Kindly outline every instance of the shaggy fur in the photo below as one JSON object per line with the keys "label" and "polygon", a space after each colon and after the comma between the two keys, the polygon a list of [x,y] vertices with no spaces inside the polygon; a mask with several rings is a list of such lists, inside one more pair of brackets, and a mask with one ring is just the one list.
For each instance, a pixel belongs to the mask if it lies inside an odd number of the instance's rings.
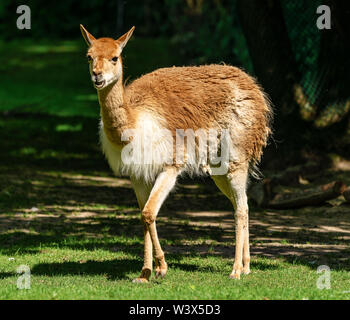
{"label": "shaggy fur", "polygon": [[[122,105],[117,109],[118,98],[107,100],[100,94],[100,101],[105,106],[101,110],[105,133],[110,141],[117,145],[125,145],[121,140],[121,135],[124,130],[132,128],[140,128],[147,117],[154,118],[158,125],[171,131],[175,141],[176,129],[191,129],[195,131],[199,129],[229,129],[232,141],[232,145],[237,152],[238,158],[232,160],[238,164],[248,162],[252,165],[257,164],[261,157],[263,148],[271,131],[269,125],[271,110],[268,101],[254,80],[239,69],[231,66],[219,65],[210,65],[197,67],[178,67],[159,69],[136,80],[124,89]],[[124,174],[140,176],[139,171],[132,172],[132,168],[122,168],[122,163],[118,163],[118,166],[113,165],[117,174]],[[156,170],[152,175],[147,168],[143,171],[147,180],[152,179],[163,169]],[[155,154],[168,150],[169,146],[156,150]],[[108,149],[105,145],[104,149],[108,156]],[[115,96],[121,96],[120,92],[116,92]],[[197,174],[201,174],[199,166],[198,167]],[[191,168],[187,172],[191,174]]]}
{"label": "shaggy fur", "polygon": [[[115,174],[125,174],[130,176],[141,208],[145,231],[145,264],[139,282],[147,281],[152,270],[151,257],[153,244],[158,275],[165,275],[167,267],[158,239],[155,227],[155,220],[162,203],[175,184],[177,175],[186,172],[191,175],[210,173],[213,166],[199,159],[192,161],[190,153],[185,150],[185,163],[177,163],[176,149],[173,142],[177,138],[176,130],[183,129],[202,130],[206,136],[212,128],[222,135],[225,129],[229,132],[230,146],[230,157],[227,164],[228,172],[222,176],[212,176],[219,188],[232,202],[236,210],[236,255],[232,278],[239,278],[242,271],[249,274],[248,208],[245,189],[249,167],[255,166],[260,160],[263,149],[271,132],[270,123],[272,112],[268,99],[254,79],[238,68],[226,65],[208,65],[196,67],[176,67],[159,69],[143,76],[124,87],[123,82],[121,52],[131,36],[133,29],[117,40],[106,38],[96,39],[81,26],[83,36],[89,46],[88,54],[92,79],[98,91],[98,96],[101,108],[101,121],[100,136],[103,150]],[[142,157],[153,155],[151,163],[134,163],[128,160],[135,150],[134,144],[137,137],[133,134],[125,135],[131,129],[141,130],[142,134],[139,142],[142,148]],[[163,130],[168,129],[169,137]]]}

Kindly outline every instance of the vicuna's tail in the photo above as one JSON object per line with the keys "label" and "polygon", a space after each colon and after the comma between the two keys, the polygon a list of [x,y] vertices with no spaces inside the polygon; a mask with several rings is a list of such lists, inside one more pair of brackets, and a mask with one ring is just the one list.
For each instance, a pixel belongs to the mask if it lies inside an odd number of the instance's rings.
{"label": "vicuna's tail", "polygon": [[273,107],[272,103],[269,97],[258,84],[263,100],[263,108],[264,115],[263,119],[264,123],[261,126],[262,130],[261,135],[259,141],[257,141],[256,152],[250,162],[249,172],[252,177],[258,180],[262,178],[262,174],[258,167],[259,163],[260,163],[264,147],[266,147],[273,133],[272,129],[273,117],[274,116]]}

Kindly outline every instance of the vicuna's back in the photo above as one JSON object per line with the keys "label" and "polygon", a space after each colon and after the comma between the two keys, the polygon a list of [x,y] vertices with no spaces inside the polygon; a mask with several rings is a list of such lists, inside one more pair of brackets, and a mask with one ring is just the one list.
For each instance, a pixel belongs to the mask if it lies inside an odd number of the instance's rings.
{"label": "vicuna's back", "polygon": [[181,67],[163,68],[145,75],[131,83],[125,90],[125,102],[136,112],[143,114],[147,111],[160,119],[164,120],[168,129],[174,132],[178,129],[191,129],[195,130],[212,128],[219,129],[229,129],[234,143],[242,152],[246,158],[255,162],[260,159],[261,153],[270,132],[269,121],[272,112],[269,104],[260,88],[252,78],[238,68],[225,65],[207,65],[196,67]]}

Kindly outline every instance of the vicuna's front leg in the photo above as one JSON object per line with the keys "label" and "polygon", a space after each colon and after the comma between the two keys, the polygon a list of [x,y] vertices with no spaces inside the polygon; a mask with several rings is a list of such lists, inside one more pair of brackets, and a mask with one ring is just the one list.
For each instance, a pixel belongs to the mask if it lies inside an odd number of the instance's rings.
{"label": "vicuna's front leg", "polygon": [[154,253],[156,268],[156,277],[160,276],[164,277],[167,271],[167,265],[165,261],[164,253],[160,245],[156,228],[156,218],[161,206],[168,195],[176,183],[176,179],[179,173],[177,168],[170,167],[165,169],[157,178],[148,200],[142,211],[142,219],[144,223],[147,227],[154,249]]}
{"label": "vicuna's front leg", "polygon": [[[133,282],[145,283],[143,282],[148,282],[152,272],[152,262],[153,258],[152,253],[152,242],[148,228],[148,226],[143,222],[144,234],[144,265],[142,269],[140,277],[136,278]],[[145,183],[145,181],[141,179],[141,180],[131,177],[131,181],[136,195],[141,212],[142,212],[151,192],[152,186]]]}

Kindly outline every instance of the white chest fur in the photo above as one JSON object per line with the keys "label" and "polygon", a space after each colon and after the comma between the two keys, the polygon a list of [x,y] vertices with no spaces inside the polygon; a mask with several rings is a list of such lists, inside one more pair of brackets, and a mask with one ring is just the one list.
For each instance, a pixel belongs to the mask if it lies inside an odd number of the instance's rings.
{"label": "white chest fur", "polygon": [[[143,180],[148,183],[152,183],[159,174],[167,166],[174,165],[174,161],[183,168],[181,170],[187,172],[190,176],[210,173],[217,174],[226,174],[228,166],[229,160],[237,160],[237,155],[234,148],[230,145],[228,149],[229,151],[228,158],[223,160],[216,168],[211,166],[208,161],[208,155],[210,159],[216,158],[217,148],[208,148],[212,150],[206,156],[201,158],[196,156],[196,152],[190,152],[188,146],[179,152],[178,145],[178,141],[174,141],[171,132],[165,128],[164,121],[153,117],[149,114],[143,114],[139,116],[136,127],[138,129],[127,129],[122,134],[122,141],[129,141],[132,136],[132,141],[123,146],[112,143],[108,138],[104,130],[103,122],[101,120],[100,133],[100,139],[103,151],[108,161],[111,168],[116,175],[123,175],[130,176]],[[202,145],[201,150],[207,150],[210,143],[218,138],[215,134],[211,139],[209,134],[209,139]],[[173,156],[176,149],[176,157]],[[185,156],[179,157],[180,153]]]}
{"label": "white chest fur", "polygon": [[163,169],[167,165],[172,164],[173,160],[173,142],[168,132],[159,125],[157,121],[153,119],[148,115],[143,115],[138,118],[137,129],[131,129],[124,131],[121,140],[128,141],[130,137],[133,137],[132,141],[125,146],[119,146],[112,143],[108,138],[104,130],[103,122],[101,120],[100,131],[100,139],[102,150],[106,157],[113,172],[117,175],[121,175],[132,176],[139,179],[141,178],[147,182],[152,182]]}

